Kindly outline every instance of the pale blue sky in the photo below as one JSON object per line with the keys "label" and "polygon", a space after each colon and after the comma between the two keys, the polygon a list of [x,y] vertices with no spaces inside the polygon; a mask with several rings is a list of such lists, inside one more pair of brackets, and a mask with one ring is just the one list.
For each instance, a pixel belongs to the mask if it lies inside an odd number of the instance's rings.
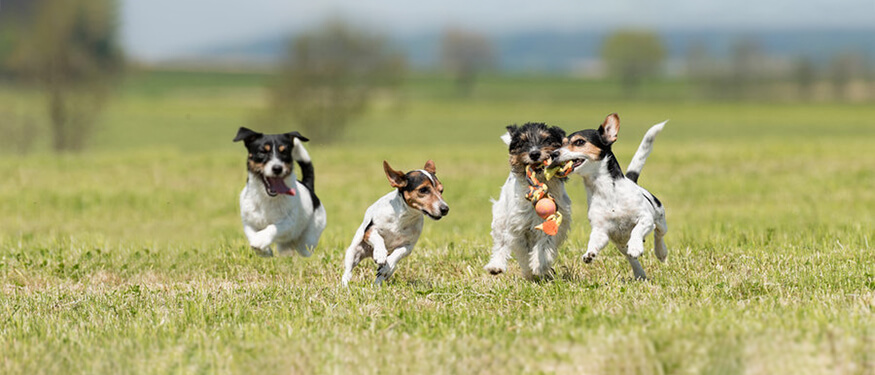
{"label": "pale blue sky", "polygon": [[287,33],[311,27],[331,17],[339,17],[375,27],[388,34],[415,33],[438,30],[449,25],[473,28],[489,33],[535,30],[596,30],[630,26],[657,29],[688,29],[711,28],[729,29],[842,28],[875,28],[875,0],[733,0],[729,1],[687,0],[616,0],[600,2],[565,0],[548,0],[520,2],[501,0],[453,0],[431,1],[384,0],[122,0],[122,40],[129,54],[138,59],[153,60],[183,55],[188,51],[229,43],[238,43],[279,33]]}

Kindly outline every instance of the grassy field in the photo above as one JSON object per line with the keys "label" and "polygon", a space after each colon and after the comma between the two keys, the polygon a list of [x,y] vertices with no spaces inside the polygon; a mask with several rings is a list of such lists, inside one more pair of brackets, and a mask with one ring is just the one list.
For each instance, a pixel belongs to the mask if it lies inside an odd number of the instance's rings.
{"label": "grassy field", "polygon": [[[315,256],[262,259],[249,250],[240,225],[236,198],[246,178],[243,146],[231,142],[238,125],[248,125],[263,104],[266,76],[254,74],[203,74],[162,72],[131,76],[102,118],[101,128],[90,151],[79,155],[50,155],[42,139],[32,155],[0,155],[0,304],[0,373],[368,373],[875,374],[875,213],[875,106],[843,104],[728,103],[689,99],[684,84],[660,83],[648,86],[637,100],[623,101],[611,84],[546,77],[487,77],[469,98],[455,98],[450,80],[416,76],[395,100],[382,100],[334,144],[310,144],[317,171],[317,189],[327,209],[329,223]],[[667,205],[669,261],[660,265],[649,250],[642,261],[651,281],[634,282],[625,259],[609,248],[591,265],[580,261],[589,234],[583,184],[574,178],[567,187],[574,202],[573,229],[557,260],[558,279],[540,284],[523,280],[513,261],[509,274],[493,277],[481,271],[490,253],[491,205],[507,175],[506,151],[498,137],[509,122],[544,121],[571,130],[594,126],[615,110],[623,120],[616,152],[625,166],[648,125],[670,118],[639,181]],[[349,289],[339,288],[342,257],[366,207],[390,189],[380,167],[384,158],[400,169],[417,169],[428,159],[434,159],[452,212],[441,222],[427,221],[420,243],[387,286],[372,288],[374,264],[360,264]],[[31,95],[0,90],[0,102],[24,110],[42,106]]]}

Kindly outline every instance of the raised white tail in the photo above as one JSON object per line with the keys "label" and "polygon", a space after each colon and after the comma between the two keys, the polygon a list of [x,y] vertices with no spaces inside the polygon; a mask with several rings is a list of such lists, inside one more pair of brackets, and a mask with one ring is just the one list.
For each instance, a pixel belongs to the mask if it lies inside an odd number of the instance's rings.
{"label": "raised white tail", "polygon": [[657,134],[661,131],[668,120],[667,120],[651,127],[644,136],[634,156],[628,166],[625,175],[629,179],[636,183],[645,164],[646,160],[653,148],[653,143]]}

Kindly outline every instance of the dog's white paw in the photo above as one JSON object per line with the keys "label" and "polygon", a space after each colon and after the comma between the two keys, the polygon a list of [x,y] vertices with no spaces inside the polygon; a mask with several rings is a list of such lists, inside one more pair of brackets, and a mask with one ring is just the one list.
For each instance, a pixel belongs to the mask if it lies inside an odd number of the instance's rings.
{"label": "dog's white paw", "polygon": [[502,262],[501,260],[493,259],[483,268],[492,275],[502,274],[500,273],[506,272],[507,265],[506,261]]}
{"label": "dog's white paw", "polygon": [[276,232],[276,228],[272,225],[258,232],[250,239],[250,243],[251,247],[262,250],[270,250],[269,247],[275,238]]}
{"label": "dog's white paw", "polygon": [[596,256],[598,254],[595,252],[589,251],[582,256],[582,260],[586,263],[591,263]]}
{"label": "dog's white paw", "polygon": [[632,258],[636,258],[640,257],[643,253],[644,252],[644,248],[643,243],[634,243],[634,244],[630,242],[627,249],[627,255],[631,256]]}

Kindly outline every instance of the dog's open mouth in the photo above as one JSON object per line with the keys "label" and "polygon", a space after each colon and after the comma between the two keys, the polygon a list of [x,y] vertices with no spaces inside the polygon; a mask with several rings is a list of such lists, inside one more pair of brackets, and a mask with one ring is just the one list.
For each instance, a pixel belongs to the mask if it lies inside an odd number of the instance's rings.
{"label": "dog's open mouth", "polygon": [[284,182],[283,178],[279,177],[267,177],[262,175],[262,180],[265,186],[266,193],[270,196],[275,196],[279,194],[289,195],[294,196],[296,193],[295,189],[288,187]]}
{"label": "dog's open mouth", "polygon": [[435,216],[430,213],[429,212],[425,210],[421,210],[425,215],[434,220],[439,220],[444,216]]}

